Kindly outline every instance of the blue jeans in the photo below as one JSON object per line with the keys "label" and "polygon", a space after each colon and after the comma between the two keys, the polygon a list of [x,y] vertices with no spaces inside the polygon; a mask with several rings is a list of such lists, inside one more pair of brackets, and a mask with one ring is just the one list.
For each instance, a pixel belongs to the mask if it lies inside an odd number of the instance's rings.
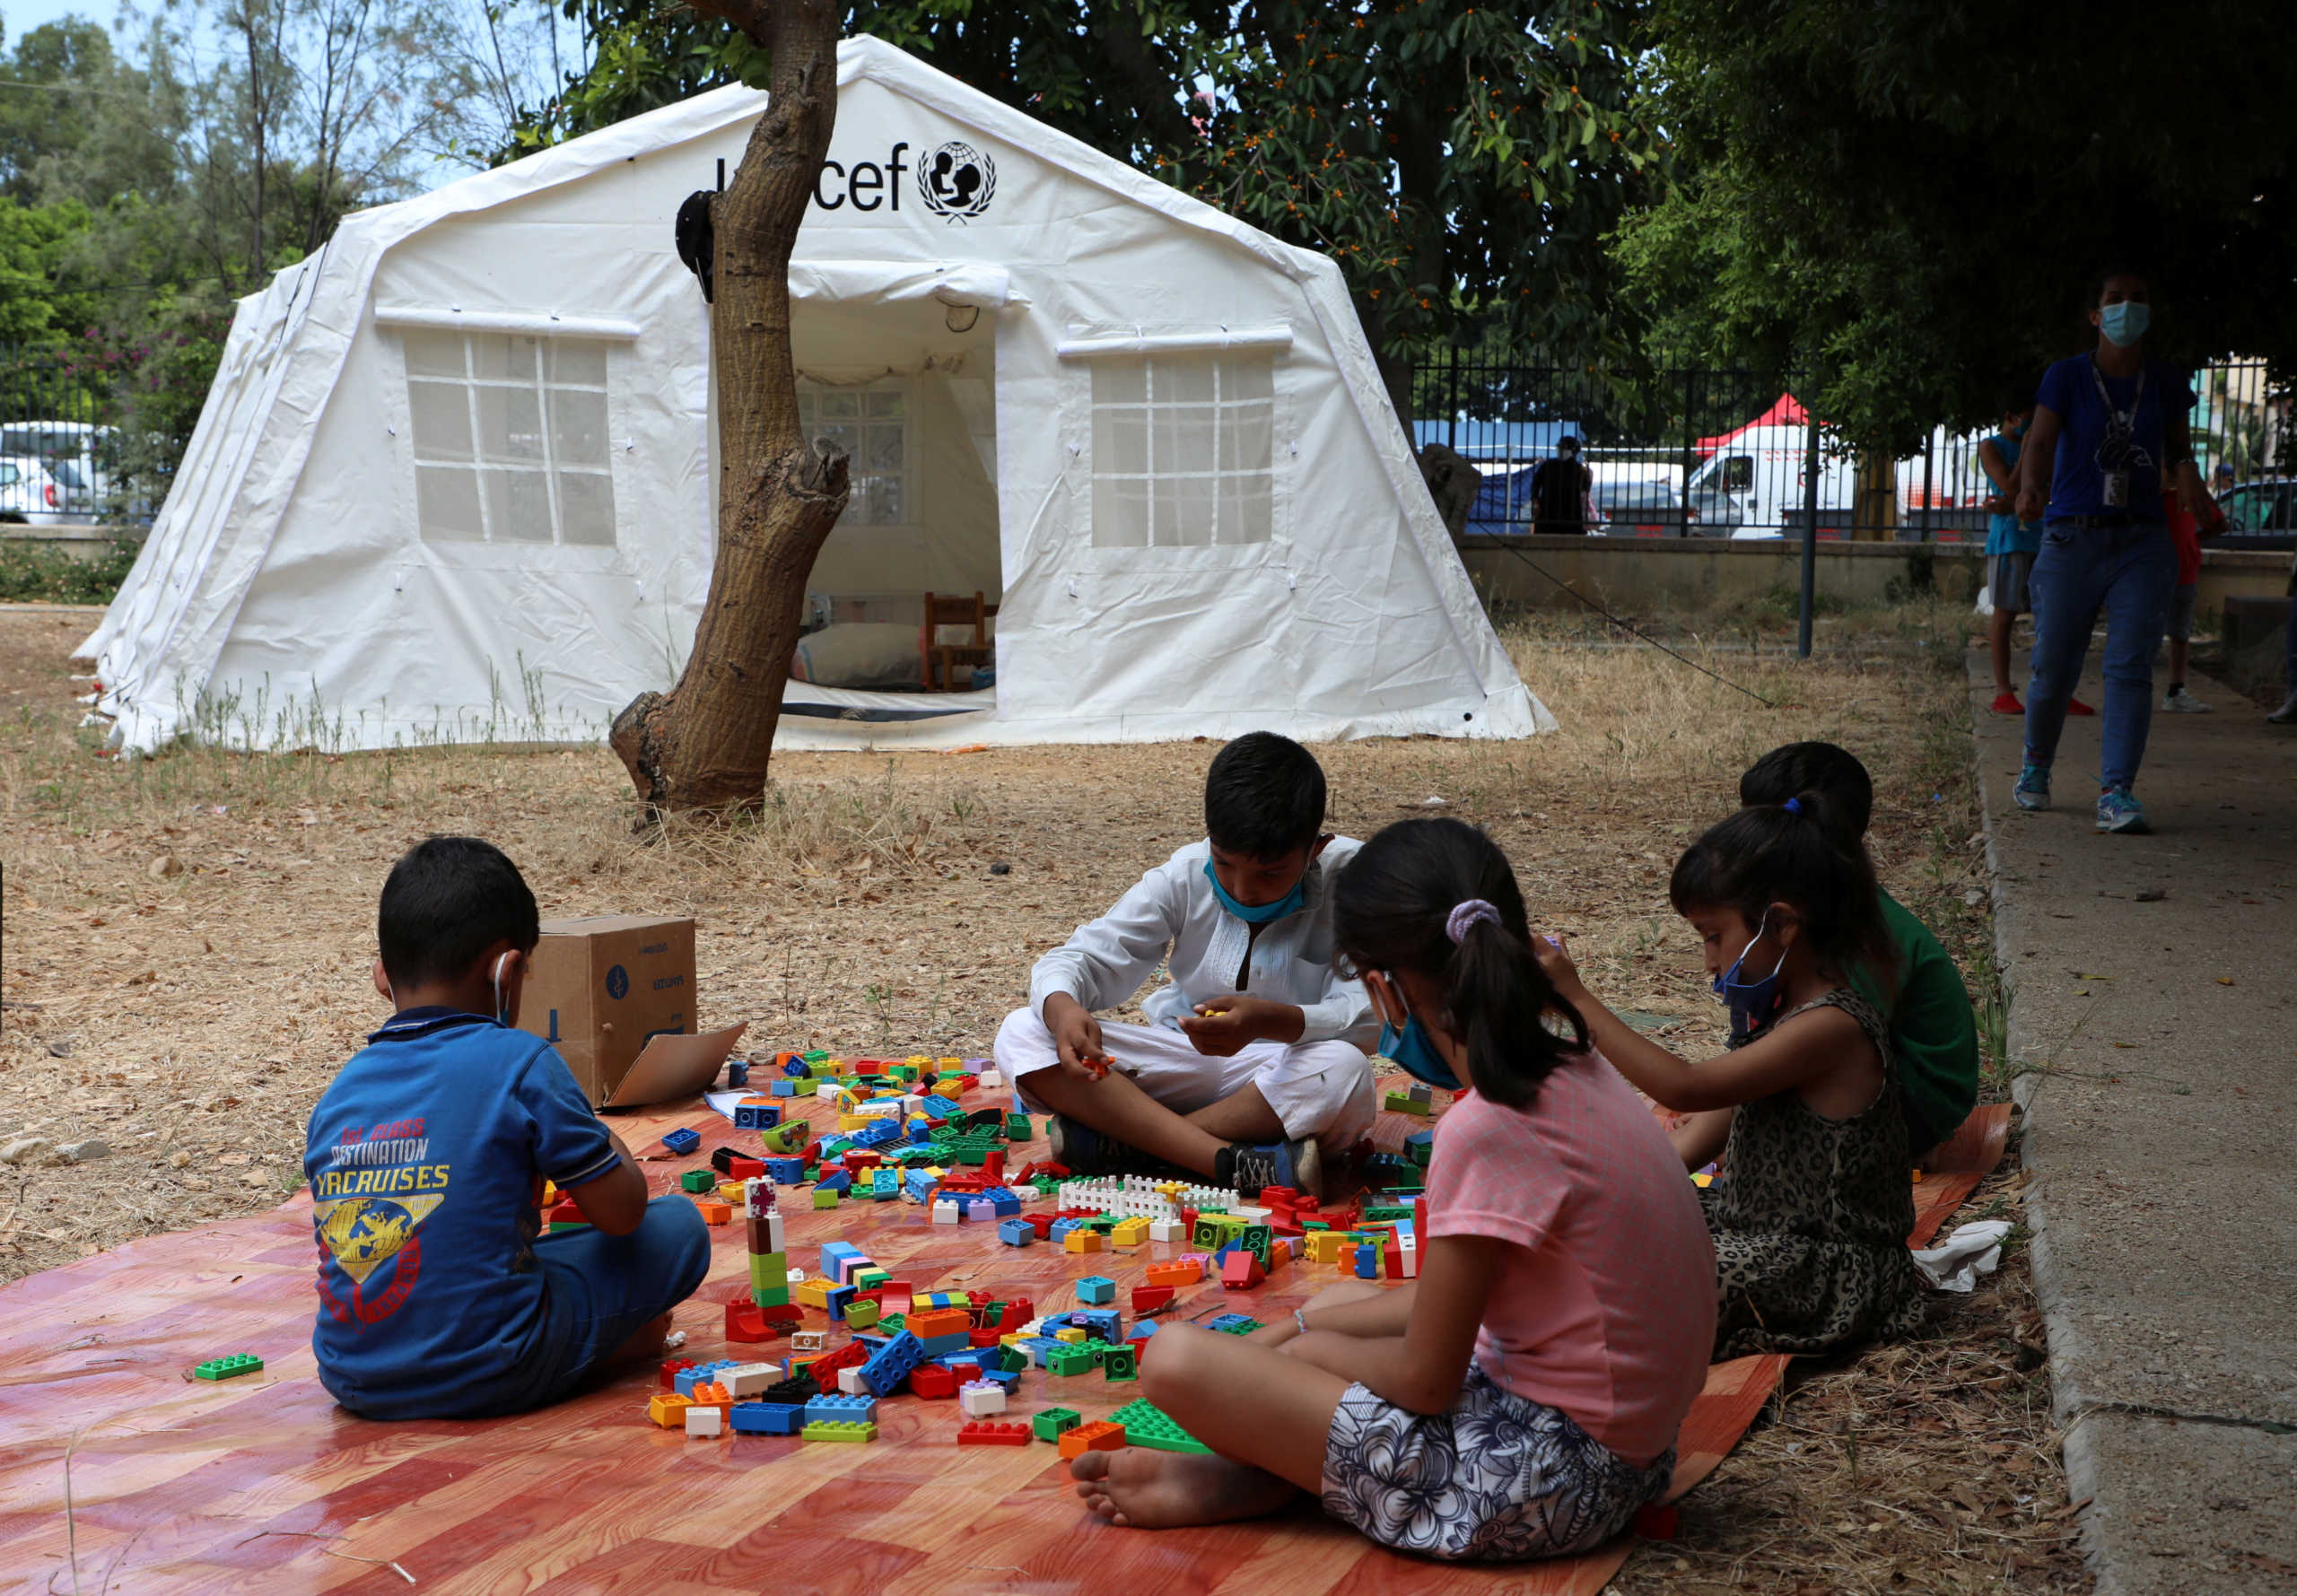
{"label": "blue jeans", "polygon": [[2153,707],[2153,660],[2163,633],[2177,573],[2176,550],[2164,523],[2146,522],[2111,528],[2049,524],[2029,580],[2036,635],[2026,718],[2025,760],[2046,767],[2055,756],[2067,707],[2086,657],[2092,629],[2101,610],[2106,616],[2100,786],[2130,788],[2143,758]]}

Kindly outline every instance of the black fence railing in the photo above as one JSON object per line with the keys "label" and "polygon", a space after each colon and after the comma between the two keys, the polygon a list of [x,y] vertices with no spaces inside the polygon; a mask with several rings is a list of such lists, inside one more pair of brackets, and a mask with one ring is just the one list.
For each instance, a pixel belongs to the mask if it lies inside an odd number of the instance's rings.
{"label": "black fence railing", "polygon": [[[1809,521],[1812,422],[1790,380],[1784,387],[1745,371],[1690,367],[1662,371],[1627,391],[1578,369],[1494,363],[1466,351],[1439,351],[1421,362],[1415,375],[1415,442],[1445,444],[1480,468],[1484,479],[1466,528],[1470,534],[1522,535],[1532,530],[1532,474],[1567,434],[1578,439],[1594,483],[1584,510],[1590,531],[1611,536],[1763,537],[1799,536]],[[1954,542],[1985,538],[1992,486],[1979,465],[1978,448],[1994,430],[1935,430],[1918,450],[1894,460],[1860,460],[1844,453],[1820,417],[1816,475],[1817,533],[1821,538]],[[2284,520],[2293,503],[2290,397],[2274,391],[2262,361],[2215,363],[2197,375],[2191,428],[2202,467],[2238,521]],[[2259,524],[2249,531],[2286,531]]]}
{"label": "black fence railing", "polygon": [[49,525],[92,524],[119,512],[109,418],[115,406],[115,385],[110,376],[73,346],[0,345],[0,523]]}

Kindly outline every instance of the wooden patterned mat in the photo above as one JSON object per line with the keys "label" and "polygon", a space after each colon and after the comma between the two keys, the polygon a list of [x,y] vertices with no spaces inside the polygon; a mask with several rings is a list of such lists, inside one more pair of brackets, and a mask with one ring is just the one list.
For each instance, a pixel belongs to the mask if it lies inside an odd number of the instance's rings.
{"label": "wooden patterned mat", "polygon": [[[1513,1596],[1594,1596],[1628,1556],[1625,1542],[1585,1557],[1537,1565],[1454,1568],[1388,1554],[1304,1504],[1278,1518],[1156,1534],[1108,1527],[1080,1510],[1051,1447],[957,1449],[956,1403],[903,1398],[884,1405],[877,1443],[839,1447],[760,1436],[694,1442],[650,1426],[642,1409],[654,1377],[635,1374],[553,1408],[507,1420],[380,1425],[344,1414],[317,1382],[310,1345],[314,1255],[307,1197],[271,1212],[153,1237],[0,1288],[0,1587],[200,1592],[408,1590],[394,1562],[425,1592],[847,1592],[908,1596],[985,1592],[1101,1596],[1117,1577],[1140,1591],[1254,1595],[1508,1592]],[[1029,1294],[1040,1313],[1070,1307],[1074,1277],[1099,1272],[1126,1292],[1168,1247],[1083,1255],[1001,1246],[990,1226],[931,1227],[920,1207],[897,1202],[790,1210],[790,1252],[802,1262],[826,1240],[848,1239],[920,1290],[982,1287]],[[1716,1366],[1684,1426],[1675,1493],[1688,1489],[1725,1457],[1777,1387],[1786,1359],[1752,1356]],[[1919,1245],[2001,1156],[2009,1109],[1982,1107],[1917,1188]],[[747,1283],[741,1230],[719,1232],[710,1281],[677,1318],[697,1358],[721,1353],[721,1304]],[[1301,1264],[1246,1294],[1199,1286],[1181,1318],[1234,1309],[1268,1319],[1331,1282],[1336,1270]],[[1101,1417],[1139,1387],[1030,1373],[1017,1395],[1016,1415],[1058,1404]],[[616,1119],[625,1141],[643,1155],[674,1124],[703,1129],[705,1147],[751,1141],[693,1104]],[[188,1378],[194,1363],[240,1351],[264,1357],[261,1374],[214,1385]],[[1385,1114],[1375,1138],[1390,1147],[1424,1122]],[[646,1164],[658,1191],[695,1159]]]}

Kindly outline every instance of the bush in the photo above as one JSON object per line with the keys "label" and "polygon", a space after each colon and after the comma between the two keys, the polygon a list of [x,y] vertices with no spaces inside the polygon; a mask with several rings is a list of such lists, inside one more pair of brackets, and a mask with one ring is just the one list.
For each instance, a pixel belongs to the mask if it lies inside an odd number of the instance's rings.
{"label": "bush", "polygon": [[85,561],[47,544],[0,537],[0,602],[37,602],[67,604],[109,604],[126,579],[141,547],[141,539],[123,537],[113,540],[99,558]]}

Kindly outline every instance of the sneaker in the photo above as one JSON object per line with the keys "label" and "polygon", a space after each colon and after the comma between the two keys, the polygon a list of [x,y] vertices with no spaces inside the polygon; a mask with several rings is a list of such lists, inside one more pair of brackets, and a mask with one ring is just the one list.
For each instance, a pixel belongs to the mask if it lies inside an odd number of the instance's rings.
{"label": "sneaker", "polygon": [[2284,703],[2277,709],[2268,714],[2266,718],[2269,722],[2279,724],[2297,723],[2297,690],[2293,690]]}
{"label": "sneaker", "polygon": [[2097,711],[2076,698],[2069,697],[2066,711],[2069,716],[2083,717],[2096,716]]}
{"label": "sneaker", "polygon": [[2004,691],[1996,695],[1991,705],[1992,713],[2003,715],[2023,715],[2024,707],[2013,691]]}
{"label": "sneaker", "polygon": [[1052,1160],[1080,1177],[1131,1173],[1153,1167],[1154,1162],[1145,1154],[1069,1117],[1055,1115],[1048,1121],[1047,1136]]}
{"label": "sneaker", "polygon": [[2050,807],[2050,766],[2028,763],[2022,765],[2018,781],[2013,790],[2013,799],[2019,808],[2031,812],[2045,811]]}
{"label": "sneaker", "polygon": [[2100,793],[2096,805],[2096,826],[2100,832],[2143,834],[2150,830],[2143,807],[2126,788],[2110,788]]}
{"label": "sneaker", "polygon": [[1323,1173],[1317,1145],[1309,1138],[1297,1140],[1263,1145],[1233,1143],[1222,1149],[1216,1161],[1213,1184],[1229,1187],[1246,1198],[1256,1194],[1265,1186],[1285,1186],[1321,1200],[1323,1194]]}
{"label": "sneaker", "polygon": [[2162,702],[2162,710],[2172,712],[2189,713],[2206,713],[2211,711],[2210,705],[2193,697],[2180,684],[2166,693]]}

